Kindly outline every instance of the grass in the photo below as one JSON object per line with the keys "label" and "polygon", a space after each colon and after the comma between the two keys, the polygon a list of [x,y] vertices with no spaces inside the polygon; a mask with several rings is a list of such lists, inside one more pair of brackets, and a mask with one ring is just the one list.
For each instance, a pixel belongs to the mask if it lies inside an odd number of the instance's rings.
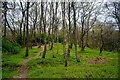
{"label": "grass", "polygon": [[[79,60],[80,58],[80,62],[78,62],[76,61],[74,45],[73,48],[72,50],[71,48],[70,57],[68,57],[68,66],[66,67],[64,67],[64,64],[65,60],[63,56],[63,45],[61,44],[59,44],[59,52],[57,55],[57,44],[55,44],[54,47],[54,53],[56,58],[52,58],[52,51],[48,46],[46,53],[46,57],[44,58],[42,58],[43,53],[41,56],[40,56],[28,61],[28,70],[29,68],[28,76],[26,77],[31,78],[118,78],[118,66],[119,68],[118,61],[118,53],[115,53],[111,52],[108,54],[107,55],[108,51],[103,51],[102,55],[99,54],[99,50],[95,49],[91,49],[86,47],[85,50],[86,51],[81,51],[81,48],[78,47],[77,49]],[[28,59],[25,56],[25,49],[21,49],[20,53],[12,55],[9,55],[3,54],[2,61],[2,77],[5,78],[11,78],[12,76],[19,75],[19,67],[23,66],[22,65],[22,61],[26,59]],[[86,60],[90,60],[98,57],[105,57],[108,59],[102,64],[91,64],[86,62]],[[28,58],[34,56],[43,49],[38,48],[34,48],[29,50],[29,56]],[[67,46],[66,49],[68,46],[67,44]]]}
{"label": "grass", "polygon": [[[108,54],[107,54],[108,52],[107,51],[103,51],[102,55],[99,54],[99,50],[95,49],[85,48],[85,51],[81,51],[81,49],[79,47],[77,48],[78,56],[81,62],[78,63],[76,60],[74,47],[73,45],[73,49],[71,49],[70,57],[68,57],[68,66],[66,67],[64,67],[64,64],[65,60],[63,56],[63,45],[59,44],[59,54],[57,54],[57,47],[56,43],[54,49],[55,57],[57,58],[52,58],[52,50],[51,50],[48,48],[47,50],[45,59],[41,57],[43,56],[42,55],[29,61],[28,62],[28,67],[29,71],[28,78],[118,78],[118,53],[114,53],[112,52]],[[91,64],[86,62],[86,60],[90,60],[95,58],[98,57],[105,57],[108,59],[102,64]]]}
{"label": "grass", "polygon": [[18,54],[10,55],[8,55],[4,53],[3,52],[2,59],[2,77],[5,78],[11,78],[12,76],[19,75],[19,71],[18,68],[22,66],[22,61],[26,59],[30,57],[34,57],[32,56],[38,55],[36,54],[42,50],[42,48],[34,48],[29,50],[29,56],[26,58],[25,55],[26,49],[24,48],[22,49],[21,50]]}

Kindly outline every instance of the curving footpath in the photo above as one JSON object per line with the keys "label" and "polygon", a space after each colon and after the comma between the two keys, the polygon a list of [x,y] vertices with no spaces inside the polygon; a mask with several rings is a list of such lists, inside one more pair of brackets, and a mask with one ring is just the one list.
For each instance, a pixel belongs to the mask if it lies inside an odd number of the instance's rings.
{"label": "curving footpath", "polygon": [[22,62],[23,64],[20,70],[20,75],[18,76],[13,76],[13,78],[27,78],[28,72],[27,62],[32,59],[38,57],[44,50],[44,46],[40,46],[42,47],[42,51],[37,54],[36,56],[32,57],[31,57],[27,59]]}

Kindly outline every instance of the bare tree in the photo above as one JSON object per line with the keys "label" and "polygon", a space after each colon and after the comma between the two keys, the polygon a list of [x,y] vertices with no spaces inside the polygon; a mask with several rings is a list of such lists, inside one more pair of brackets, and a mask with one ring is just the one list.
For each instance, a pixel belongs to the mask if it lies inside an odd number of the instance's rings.
{"label": "bare tree", "polygon": [[58,23],[57,12],[58,6],[58,2],[56,2],[56,6],[55,13],[55,32],[57,39],[57,55],[59,51],[59,45],[58,42],[59,44],[58,35]]}
{"label": "bare tree", "polygon": [[29,42],[28,32],[29,34],[28,29],[28,27],[29,23],[28,25],[29,15],[29,6],[30,2],[27,2],[27,19],[26,23],[27,21],[26,30],[27,31],[26,34],[27,39],[26,50],[26,56],[25,54],[26,58],[28,56],[29,48],[28,50],[29,45],[28,41]]}
{"label": "bare tree", "polygon": [[35,12],[35,17],[33,26],[34,32],[35,44],[36,45],[37,45],[37,41],[36,34],[36,29],[37,17],[38,16],[37,13],[37,3],[36,1]]}
{"label": "bare tree", "polygon": [[74,16],[74,28],[73,32],[74,36],[74,41],[75,49],[75,53],[77,61],[77,62],[81,62],[80,61],[78,57],[77,50],[77,42],[76,29],[76,15],[75,6],[74,8],[75,3],[73,2],[72,2],[73,14],[74,12],[73,16],[74,14],[73,18]]}
{"label": "bare tree", "polygon": [[67,66],[67,59],[66,46],[66,41],[65,28],[65,2],[63,2],[61,6],[62,8],[62,16],[63,24],[62,22],[63,26],[62,29],[63,27],[63,49],[65,60],[65,66]]}
{"label": "bare tree", "polygon": [[[46,50],[46,14],[47,8],[47,4],[46,2],[46,7],[44,12],[45,12],[43,20],[44,32],[44,52],[42,58],[45,58]],[[40,7],[44,8],[44,5],[40,4],[43,6]]]}
{"label": "bare tree", "polygon": [[4,22],[4,39],[6,39],[6,22],[7,18],[6,17],[7,13],[6,8],[7,10],[7,2],[5,2],[3,3],[4,7],[4,11],[5,9],[4,14],[5,19]]}
{"label": "bare tree", "polygon": [[71,11],[70,7],[71,9],[70,5],[71,3],[69,1],[69,10],[68,14],[69,26],[68,39],[68,56],[70,56],[70,49],[71,39],[70,41],[71,37],[71,27],[70,14],[70,9]]}

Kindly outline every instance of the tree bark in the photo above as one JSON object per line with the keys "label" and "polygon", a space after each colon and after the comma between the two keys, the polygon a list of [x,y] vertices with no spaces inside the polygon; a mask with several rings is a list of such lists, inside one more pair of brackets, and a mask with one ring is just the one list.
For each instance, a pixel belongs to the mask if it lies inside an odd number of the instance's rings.
{"label": "tree bark", "polygon": [[72,4],[74,15],[73,13],[74,21],[74,32],[73,30],[74,37],[74,41],[75,49],[75,53],[77,61],[77,62],[81,62],[80,61],[77,54],[77,42],[76,29],[76,14],[74,6],[74,2],[72,2]]}
{"label": "tree bark", "polygon": [[69,10],[68,14],[69,20],[69,28],[68,41],[68,54],[66,55],[70,56],[70,45],[71,41],[70,43],[71,36],[70,38],[71,34],[71,28],[70,15],[70,1],[69,3]]}
{"label": "tree bark", "polygon": [[35,28],[36,28],[37,16],[37,4],[36,2],[35,13],[35,18],[33,28],[34,26],[34,34],[35,42],[35,46],[37,46],[37,41]]}
{"label": "tree bark", "polygon": [[52,5],[53,16],[52,29],[52,48],[53,58],[55,58],[54,53],[54,36],[55,38],[54,29],[54,9],[53,5],[54,6],[52,2]]}
{"label": "tree bark", "polygon": [[27,39],[26,50],[26,55],[25,55],[27,58],[29,49],[28,46],[29,48],[29,44],[28,41],[29,43],[28,32],[28,24],[29,26],[28,22],[29,18],[28,19],[29,15],[29,6],[30,2],[27,2],[27,24],[26,28],[27,26],[26,32],[27,30],[26,35]]}
{"label": "tree bark", "polygon": [[102,44],[100,48],[100,55],[102,53],[104,46],[103,34],[103,30],[101,26],[100,38],[101,36],[101,42]]}
{"label": "tree bark", "polygon": [[65,28],[65,2],[63,2],[62,17],[63,21],[63,49],[65,60],[65,68],[67,65],[67,59],[66,46],[66,41]]}
{"label": "tree bark", "polygon": [[56,26],[56,30],[54,31],[56,31],[57,43],[57,55],[59,51],[59,45],[58,32],[58,25],[57,12],[58,6],[58,2],[56,2],[56,8],[55,15],[56,21],[55,19],[56,23],[55,22]]}
{"label": "tree bark", "polygon": [[40,24],[39,28],[40,32],[39,43],[39,49],[41,46],[41,35],[42,27],[43,15],[43,6],[41,1],[41,11]]}
{"label": "tree bark", "polygon": [[25,26],[26,26],[24,22],[23,34],[23,47],[25,47]]}
{"label": "tree bark", "polygon": [[5,18],[4,23],[4,39],[6,39],[6,22],[7,18],[6,17],[7,13],[6,8],[7,10],[7,2],[4,2],[4,10],[5,10],[4,14]]}
{"label": "tree bark", "polygon": [[[44,12],[45,12],[45,16],[44,14],[45,18],[43,18],[44,31],[44,52],[42,58],[45,58],[46,52],[46,15],[47,5],[46,8]],[[42,9],[45,7],[41,4],[42,5]]]}

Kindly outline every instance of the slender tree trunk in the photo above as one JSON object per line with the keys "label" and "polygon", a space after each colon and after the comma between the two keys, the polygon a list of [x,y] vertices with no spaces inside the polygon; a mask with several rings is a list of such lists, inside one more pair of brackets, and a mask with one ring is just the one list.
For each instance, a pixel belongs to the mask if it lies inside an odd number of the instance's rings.
{"label": "slender tree trunk", "polygon": [[86,39],[86,46],[89,47],[88,42],[88,37],[89,35],[87,30]]}
{"label": "slender tree trunk", "polygon": [[22,11],[22,20],[20,24],[20,35],[22,39],[22,26],[24,17],[24,13]]}
{"label": "slender tree trunk", "polygon": [[44,50],[43,57],[41,58],[45,58],[46,50],[46,25],[44,23]]}
{"label": "slender tree trunk", "polygon": [[55,58],[54,53],[54,37],[53,39],[53,43],[52,41],[53,45],[52,49],[53,57],[54,58]]}
{"label": "slender tree trunk", "polygon": [[50,25],[48,33],[48,42],[50,48],[50,37],[51,25],[51,4],[50,7]]}
{"label": "slender tree trunk", "polygon": [[53,8],[52,12],[53,10],[53,16],[52,29],[52,48],[53,58],[55,58],[54,53],[54,39],[55,35],[54,26],[54,7],[53,6],[54,6],[52,2],[52,10]]}
{"label": "slender tree trunk", "polygon": [[35,11],[35,15],[34,28],[34,34],[35,42],[35,46],[37,46],[37,41],[35,28],[36,28],[37,16],[37,2],[36,4]]}
{"label": "slender tree trunk", "polygon": [[68,37],[69,35],[68,40],[68,54],[66,55],[70,56],[70,45],[71,41],[70,43],[71,36],[70,38],[71,34],[71,28],[70,15],[70,1],[69,3],[69,10],[68,14],[69,20],[69,32]]}
{"label": "slender tree trunk", "polygon": [[28,54],[28,50],[29,52],[28,46],[29,48],[29,44],[28,41],[29,43],[28,32],[28,25],[29,25],[28,22],[29,18],[28,20],[29,14],[29,6],[30,2],[27,2],[27,27],[26,25],[27,29],[26,28],[27,33],[26,31],[27,36],[26,34],[27,39],[26,50],[26,55],[25,55],[27,58]]}
{"label": "slender tree trunk", "polygon": [[61,7],[63,7],[62,12],[63,26],[63,49],[65,60],[65,68],[67,65],[67,59],[66,46],[66,41],[65,28],[65,2],[63,2],[63,6]]}
{"label": "slender tree trunk", "polygon": [[25,47],[25,24],[24,22],[23,34],[23,47]]}
{"label": "slender tree trunk", "polygon": [[103,30],[101,26],[101,33],[100,34],[101,38],[101,42],[102,44],[100,48],[100,55],[102,53],[104,45],[103,34]]}
{"label": "slender tree trunk", "polygon": [[7,18],[6,17],[7,13],[6,8],[7,10],[7,2],[4,2],[4,10],[5,10],[4,14],[5,18],[4,23],[4,39],[6,39],[6,22]]}
{"label": "slender tree trunk", "polygon": [[84,25],[84,21],[82,22],[82,26],[81,39],[81,51],[84,51],[84,30],[83,32]]}
{"label": "slender tree trunk", "polygon": [[[46,5],[45,16],[44,14],[45,18],[43,19],[44,29],[44,52],[42,58],[45,58],[46,50],[46,13],[47,7]],[[42,10],[44,8],[43,4],[42,6]]]}
{"label": "slender tree trunk", "polygon": [[53,39],[52,42],[50,50],[52,50],[53,46]]}
{"label": "slender tree trunk", "polygon": [[39,49],[41,46],[41,26],[42,28],[41,19],[40,21],[40,31],[39,36],[40,34],[39,41]]}
{"label": "slender tree trunk", "polygon": [[81,62],[80,61],[77,54],[77,42],[76,29],[76,14],[74,6],[74,5],[73,1],[72,4],[74,15],[74,32],[73,30],[74,37],[74,41],[75,49],[75,53],[77,61],[77,62]]}
{"label": "slender tree trunk", "polygon": [[[54,53],[54,31],[52,27],[52,49],[53,58],[55,58]],[[55,26],[51,26],[53,27]],[[53,23],[54,23],[54,22],[53,21]]]}
{"label": "slender tree trunk", "polygon": [[58,2],[56,2],[56,6],[55,15],[55,20],[56,24],[55,22],[56,28],[55,32],[56,32],[57,44],[57,55],[59,51],[59,46],[58,42],[59,44],[58,35],[58,25],[57,12],[58,6]]}
{"label": "slender tree trunk", "polygon": [[[50,48],[50,30],[51,30],[51,25],[50,26],[48,30],[48,43]],[[51,23],[50,23],[51,24]]]}
{"label": "slender tree trunk", "polygon": [[40,32],[39,43],[39,49],[41,46],[41,37],[42,25],[43,15],[43,11],[42,7],[43,9],[42,5],[42,1],[41,3],[41,11],[40,24],[39,28]]}

